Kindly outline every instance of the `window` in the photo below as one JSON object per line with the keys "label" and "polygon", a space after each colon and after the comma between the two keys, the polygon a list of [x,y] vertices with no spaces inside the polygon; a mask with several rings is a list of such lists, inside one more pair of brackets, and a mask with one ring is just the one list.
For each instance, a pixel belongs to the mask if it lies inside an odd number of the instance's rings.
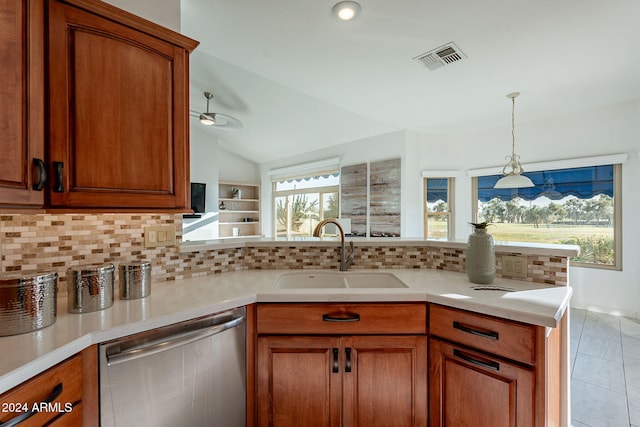
{"label": "window", "polygon": [[605,165],[546,170],[525,173],[534,183],[535,187],[511,189],[493,189],[494,184],[502,175],[480,176],[474,179],[474,222],[486,221],[492,223],[491,233],[497,241],[573,244],[580,246],[580,255],[570,261],[575,265],[620,269],[621,251],[620,221],[621,203],[621,164]]}
{"label": "window", "polygon": [[277,180],[273,182],[273,200],[276,237],[282,237],[311,236],[314,228],[322,219],[339,217],[339,173],[337,172],[318,175]]}
{"label": "window", "polygon": [[423,177],[424,198],[425,202],[424,211],[424,237],[428,239],[453,239],[454,235],[453,228],[453,178],[433,177]]}

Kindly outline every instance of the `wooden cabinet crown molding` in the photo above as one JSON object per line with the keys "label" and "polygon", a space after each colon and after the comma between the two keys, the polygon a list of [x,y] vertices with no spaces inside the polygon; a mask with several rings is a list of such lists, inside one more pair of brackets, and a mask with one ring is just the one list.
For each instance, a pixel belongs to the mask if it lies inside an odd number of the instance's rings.
{"label": "wooden cabinet crown molding", "polygon": [[103,17],[133,28],[152,36],[160,38],[175,45],[185,49],[191,52],[199,45],[199,42],[172,30],[128,12],[109,4],[99,0],[49,0],[70,5],[99,15]]}

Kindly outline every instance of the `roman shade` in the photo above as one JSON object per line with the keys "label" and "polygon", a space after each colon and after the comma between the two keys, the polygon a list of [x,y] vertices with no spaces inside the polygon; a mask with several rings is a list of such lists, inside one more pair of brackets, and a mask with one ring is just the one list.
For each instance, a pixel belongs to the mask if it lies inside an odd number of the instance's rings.
{"label": "roman shade", "polygon": [[571,195],[583,199],[588,199],[600,194],[604,194],[613,197],[614,191],[614,182],[613,165],[600,165],[595,166],[550,170],[545,171],[525,172],[524,175],[531,179],[535,186],[527,188],[512,188],[498,189],[492,188],[503,175],[478,176],[478,200],[484,203],[496,197],[506,202],[517,197],[529,201],[544,196],[552,200],[558,200]]}

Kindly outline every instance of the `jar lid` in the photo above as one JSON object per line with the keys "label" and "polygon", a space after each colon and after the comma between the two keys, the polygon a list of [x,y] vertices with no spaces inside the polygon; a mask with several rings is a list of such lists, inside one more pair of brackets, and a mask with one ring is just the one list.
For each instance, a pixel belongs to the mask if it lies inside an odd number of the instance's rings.
{"label": "jar lid", "polygon": [[101,274],[105,274],[113,272],[115,268],[113,264],[88,264],[74,267],[67,269],[67,275],[80,276],[91,276]]}
{"label": "jar lid", "polygon": [[134,261],[122,263],[119,265],[119,269],[123,271],[131,271],[146,270],[150,270],[151,268],[151,263],[150,261],[138,260],[139,261]]}
{"label": "jar lid", "polygon": [[23,285],[37,284],[45,282],[49,282],[57,279],[58,274],[55,272],[44,272],[40,273],[12,273],[0,274],[0,287],[25,286]]}

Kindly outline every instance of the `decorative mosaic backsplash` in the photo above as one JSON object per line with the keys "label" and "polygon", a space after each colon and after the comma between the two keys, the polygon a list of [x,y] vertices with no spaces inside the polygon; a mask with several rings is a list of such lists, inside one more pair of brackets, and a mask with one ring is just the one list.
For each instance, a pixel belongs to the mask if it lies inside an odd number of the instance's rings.
{"label": "decorative mosaic backsplash", "polygon": [[[66,293],[66,268],[87,264],[118,263],[136,260],[149,260],[152,264],[153,281],[166,281],[247,269],[336,269],[339,264],[339,247],[282,245],[265,247],[261,245],[180,254],[177,246],[144,248],[144,227],[171,224],[176,228],[176,240],[180,241],[182,233],[182,215],[171,214],[0,214],[0,273],[15,272],[29,273],[55,271],[59,274],[59,294]],[[352,269],[431,268],[464,273],[465,251],[461,249],[407,246],[391,247],[356,246]],[[567,285],[567,259],[562,257],[528,255],[528,281],[559,285]],[[497,276],[501,277],[501,255],[521,255],[517,253],[497,253]]]}
{"label": "decorative mosaic backsplash", "polygon": [[46,214],[0,214],[0,273],[22,272],[27,273],[56,271],[59,275],[59,293],[66,293],[66,272],[68,268],[86,264],[119,263],[137,260],[146,260],[152,262],[152,276],[154,281],[174,280],[242,269],[238,261],[241,257],[241,249],[228,249],[198,253],[179,253],[177,246],[144,248],[144,227],[175,224],[178,242],[181,238],[182,216],[171,214],[97,214],[93,215],[63,214],[56,215]]}

